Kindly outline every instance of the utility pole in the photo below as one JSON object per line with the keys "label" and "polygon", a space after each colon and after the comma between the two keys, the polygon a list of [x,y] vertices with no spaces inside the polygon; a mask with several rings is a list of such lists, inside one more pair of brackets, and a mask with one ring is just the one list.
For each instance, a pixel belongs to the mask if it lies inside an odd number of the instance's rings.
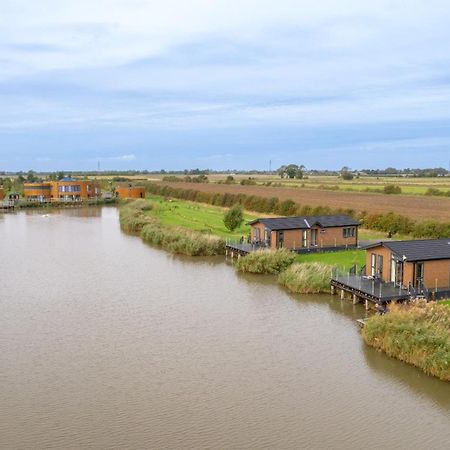
{"label": "utility pole", "polygon": [[272,165],[272,161],[270,159],[269,162],[269,173],[270,175],[272,171],[272,167],[271,169]]}

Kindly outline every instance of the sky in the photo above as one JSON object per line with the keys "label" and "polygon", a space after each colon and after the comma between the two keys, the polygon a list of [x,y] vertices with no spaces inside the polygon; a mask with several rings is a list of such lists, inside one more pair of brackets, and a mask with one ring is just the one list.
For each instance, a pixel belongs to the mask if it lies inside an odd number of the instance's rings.
{"label": "sky", "polygon": [[268,169],[291,163],[302,164],[311,169],[410,167],[450,167],[450,11],[448,0],[369,1],[353,0],[238,0],[0,0],[0,170],[96,170],[100,162],[101,170],[179,170],[187,168],[236,169]]}

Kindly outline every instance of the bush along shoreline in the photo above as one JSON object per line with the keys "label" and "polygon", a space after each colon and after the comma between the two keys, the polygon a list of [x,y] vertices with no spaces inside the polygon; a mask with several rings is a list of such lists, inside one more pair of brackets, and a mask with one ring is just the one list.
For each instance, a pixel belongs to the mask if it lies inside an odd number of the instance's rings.
{"label": "bush along shoreline", "polygon": [[270,198],[243,194],[204,192],[191,189],[184,189],[166,185],[161,185],[150,182],[146,184],[146,189],[149,193],[162,196],[167,196],[180,199],[226,207],[230,207],[236,204],[240,205],[246,210],[287,216],[347,214],[360,221],[365,228],[378,231],[394,234],[409,235],[413,238],[442,238],[450,235],[450,222],[440,222],[432,220],[415,220],[393,212],[382,214],[370,214],[366,211],[357,211],[350,209],[334,209],[327,206],[312,207],[308,205],[301,205],[289,199],[282,201],[275,197]]}
{"label": "bush along shoreline", "polygon": [[309,263],[295,263],[296,258],[295,254],[285,249],[280,249],[276,250],[261,250],[253,252],[246,256],[239,259],[235,262],[235,266],[236,270],[243,273],[264,274],[278,275],[277,282],[285,287],[290,291],[294,293],[310,294],[315,293],[328,293],[330,290],[330,282],[332,270],[334,266],[317,262]]}
{"label": "bush along shoreline", "polygon": [[330,293],[330,284],[331,274],[334,266],[327,264],[316,262],[312,263],[295,263],[290,266],[279,274],[278,278],[278,282],[290,291],[294,293],[311,294],[326,293]]}
{"label": "bush along shoreline", "polygon": [[239,272],[259,274],[272,274],[277,275],[293,263],[296,258],[295,254],[285,249],[279,249],[277,250],[258,250],[250,253],[244,257],[238,259],[235,263],[235,267]]}
{"label": "bush along shoreline", "polygon": [[389,313],[381,316],[373,316],[367,320],[366,324],[362,331],[363,338],[366,343],[390,356],[417,367],[426,373],[448,382],[450,381],[450,307],[444,304],[434,303],[417,302],[412,305],[390,304]]}
{"label": "bush along shoreline", "polygon": [[137,200],[129,202],[124,202],[120,208],[119,217],[121,228],[126,232],[139,234],[142,240],[147,243],[158,246],[174,254],[181,254],[191,256],[212,256],[225,254],[225,241],[216,236],[208,235],[178,227],[174,227],[162,226],[158,219],[148,214],[153,208],[152,203],[147,200]]}

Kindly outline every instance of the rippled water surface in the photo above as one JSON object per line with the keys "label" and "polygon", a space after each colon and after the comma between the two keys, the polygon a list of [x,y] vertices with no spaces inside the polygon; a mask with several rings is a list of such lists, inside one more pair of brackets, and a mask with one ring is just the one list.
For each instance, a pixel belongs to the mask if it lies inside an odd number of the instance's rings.
{"label": "rippled water surface", "polygon": [[353,319],[364,316],[364,310],[329,296],[292,297],[268,278],[239,276],[220,259],[192,259],[173,257],[121,232],[115,208],[55,211],[46,216],[41,212],[0,215],[0,449],[104,449],[108,448],[143,449],[298,449],[305,448],[380,449],[448,449],[450,440],[450,385],[426,376],[417,370],[365,347]]}

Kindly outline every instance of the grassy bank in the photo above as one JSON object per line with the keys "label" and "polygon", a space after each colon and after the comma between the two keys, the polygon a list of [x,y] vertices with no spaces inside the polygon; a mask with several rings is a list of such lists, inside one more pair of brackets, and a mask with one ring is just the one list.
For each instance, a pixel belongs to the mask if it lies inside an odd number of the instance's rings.
{"label": "grassy bank", "polygon": [[330,292],[330,278],[333,267],[332,265],[316,262],[311,263],[295,263],[279,274],[278,282],[292,292],[306,294]]}
{"label": "grassy bank", "polygon": [[230,239],[237,240],[242,236],[247,237],[250,231],[250,227],[246,223],[256,218],[248,213],[244,214],[244,223],[238,228],[232,232],[226,228],[223,222],[223,217],[228,208],[210,205],[205,205],[189,201],[181,200],[165,200],[162,196],[151,195],[148,197],[152,202],[154,207],[152,214],[160,220],[161,224],[171,226],[176,226],[186,228],[203,233],[207,233],[215,235],[225,239]]}
{"label": "grassy bank", "polygon": [[[376,198],[368,194],[358,201],[358,206],[349,198],[347,204],[353,204],[355,208],[335,208],[327,206],[325,202],[331,203],[329,196],[325,195],[318,206],[314,206],[300,203],[290,198],[280,199],[286,195],[283,189],[271,192],[269,188],[259,187],[246,189],[248,193],[232,193],[227,191],[233,186],[218,185],[212,186],[207,185],[193,189],[186,189],[182,187],[147,183],[147,190],[154,194],[225,207],[240,204],[244,209],[257,212],[288,216],[343,214],[348,214],[361,221],[365,228],[398,235],[409,235],[415,238],[438,238],[450,235],[450,224],[447,213],[444,213],[445,221],[439,221],[430,219],[435,211],[448,210],[447,200],[443,203],[438,199],[422,201],[422,208],[416,208],[424,218],[414,219],[408,216],[392,212],[392,210],[405,210],[405,200],[394,203],[390,202],[382,208],[392,208],[390,212],[372,213],[367,212],[371,209],[371,202],[386,203],[386,198],[391,199],[397,197],[390,195],[381,196]],[[269,195],[278,195],[278,197],[269,197]]]}
{"label": "grassy bank", "polygon": [[381,316],[373,316],[367,322],[362,332],[363,337],[366,343],[384,352],[390,356],[420,368],[426,373],[450,382],[450,309],[447,305],[433,303],[429,304],[419,303],[411,306],[397,305],[391,305],[389,314]]}
{"label": "grassy bank", "polygon": [[333,266],[345,271],[356,265],[358,270],[362,268],[365,264],[365,250],[343,250],[343,251],[320,253],[315,253],[300,255],[296,257],[297,262],[302,263],[321,263],[327,265]]}
{"label": "grassy bank", "polygon": [[223,255],[225,252],[225,241],[217,236],[205,234],[179,227],[173,227],[161,224],[160,220],[154,215],[154,204],[148,200],[137,200],[130,202],[122,203],[119,217],[121,226],[124,231],[132,233],[139,233],[143,241],[153,245],[157,245],[164,249],[173,253],[194,256],[202,256]]}

